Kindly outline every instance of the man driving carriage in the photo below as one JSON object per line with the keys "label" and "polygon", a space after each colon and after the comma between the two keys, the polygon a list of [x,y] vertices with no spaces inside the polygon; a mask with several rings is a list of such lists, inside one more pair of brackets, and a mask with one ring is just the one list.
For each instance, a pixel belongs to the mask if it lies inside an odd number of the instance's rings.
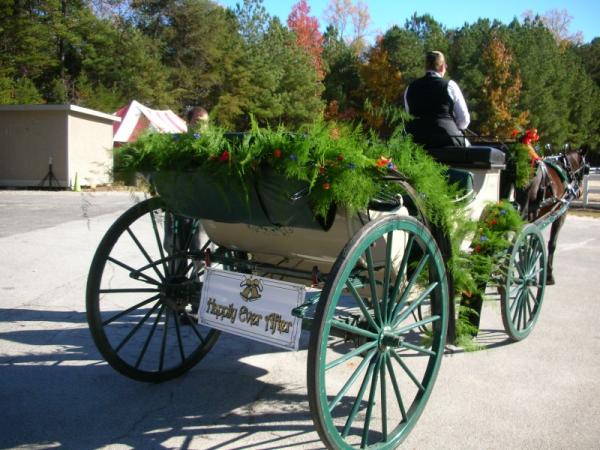
{"label": "man driving carriage", "polygon": [[436,51],[431,51],[426,54],[425,62],[426,74],[409,85],[404,94],[405,108],[415,118],[407,124],[407,131],[413,136],[414,141],[428,148],[436,148],[450,146],[466,147],[470,146],[462,131],[467,128],[470,122],[470,115],[463,94],[455,81],[444,79],[447,67],[443,53]]}

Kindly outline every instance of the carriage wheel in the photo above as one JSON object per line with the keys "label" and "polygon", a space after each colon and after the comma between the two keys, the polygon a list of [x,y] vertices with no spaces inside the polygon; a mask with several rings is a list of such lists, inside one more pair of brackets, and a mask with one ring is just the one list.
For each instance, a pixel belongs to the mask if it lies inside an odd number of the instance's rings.
{"label": "carriage wheel", "polygon": [[102,240],[93,259],[88,277],[86,297],[87,317],[92,336],[101,354],[112,367],[123,374],[139,381],[158,382],[176,377],[196,365],[216,342],[220,332],[197,324],[196,315],[202,285],[199,278],[203,272],[203,264],[192,258],[191,249],[197,248],[198,221],[173,215],[165,211],[160,198],[152,198],[141,202],[128,210],[112,225]]}
{"label": "carriage wheel", "polygon": [[542,304],[546,282],[547,257],[543,237],[537,226],[528,223],[517,237],[511,253],[504,282],[500,289],[502,317],[505,329],[510,338],[515,341],[523,340],[532,330],[539,315]]}
{"label": "carriage wheel", "polygon": [[[444,351],[448,318],[448,296],[446,275],[441,254],[430,232],[417,219],[389,216],[366,224],[346,246],[338,258],[329,276],[316,312],[308,351],[308,392],[312,415],[320,437],[329,448],[395,448],[408,434],[418,419],[432,391]],[[421,319],[412,313],[426,302],[431,308],[421,308]]]}

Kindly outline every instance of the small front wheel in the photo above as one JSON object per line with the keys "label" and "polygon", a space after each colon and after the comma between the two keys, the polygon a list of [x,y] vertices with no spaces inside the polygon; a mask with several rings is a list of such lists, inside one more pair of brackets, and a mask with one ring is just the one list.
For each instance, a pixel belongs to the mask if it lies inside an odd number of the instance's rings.
{"label": "small front wheel", "polygon": [[542,304],[546,282],[547,256],[543,237],[538,227],[533,224],[527,224],[516,238],[512,249],[504,281],[500,289],[502,318],[506,332],[512,340],[519,341],[527,337],[532,330],[539,316]]}
{"label": "small front wheel", "polygon": [[448,292],[446,274],[442,256],[433,237],[423,224],[410,217],[387,216],[364,226],[343,249],[327,279],[315,316],[308,353],[308,391],[311,410],[318,433],[327,447],[335,449],[362,448],[393,449],[403,441],[419,418],[432,391],[443,356],[448,322]]}

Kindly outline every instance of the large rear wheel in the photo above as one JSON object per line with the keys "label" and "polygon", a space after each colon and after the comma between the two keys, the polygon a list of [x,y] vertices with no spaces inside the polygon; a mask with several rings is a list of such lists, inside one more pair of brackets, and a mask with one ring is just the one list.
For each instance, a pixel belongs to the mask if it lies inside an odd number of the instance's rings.
{"label": "large rear wheel", "polygon": [[198,260],[199,232],[199,221],[175,215],[167,211],[158,197],[140,202],[128,210],[112,225],[102,240],[93,259],[88,276],[86,299],[88,323],[94,340],[101,354],[112,367],[127,376],[140,381],[159,382],[179,376],[199,362],[215,343],[219,335],[218,331],[198,325],[196,317],[202,284],[203,262]]}
{"label": "large rear wheel", "polygon": [[434,239],[422,223],[408,217],[387,216],[364,226],[346,246],[338,258],[327,280],[315,315],[308,353],[308,395],[314,422],[321,438],[328,448],[394,448],[406,437],[417,421],[432,391],[444,352],[448,318],[448,291],[443,259]]}

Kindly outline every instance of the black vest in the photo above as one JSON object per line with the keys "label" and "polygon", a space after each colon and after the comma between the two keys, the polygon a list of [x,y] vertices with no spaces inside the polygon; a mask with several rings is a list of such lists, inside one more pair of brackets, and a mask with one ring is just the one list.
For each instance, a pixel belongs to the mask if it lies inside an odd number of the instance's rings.
{"label": "black vest", "polygon": [[453,117],[454,103],[448,93],[448,80],[430,73],[410,84],[407,94],[407,101],[411,115],[416,118],[407,124],[407,131],[411,134],[416,142],[430,148],[449,146],[465,146],[464,137],[462,133],[457,127]]}

